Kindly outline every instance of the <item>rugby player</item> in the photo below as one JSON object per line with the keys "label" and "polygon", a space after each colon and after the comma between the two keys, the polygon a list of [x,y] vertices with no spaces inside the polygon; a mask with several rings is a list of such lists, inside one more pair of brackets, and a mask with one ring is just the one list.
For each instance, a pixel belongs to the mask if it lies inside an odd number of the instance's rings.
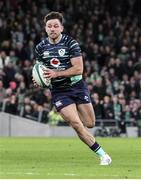
{"label": "rugby player", "polygon": [[[63,118],[76,132],[79,138],[93,151],[100,157],[100,165],[109,165],[112,161],[110,157],[96,141],[92,134],[86,128],[92,128],[95,124],[95,116],[89,93],[86,82],[82,79],[83,69],[83,61],[80,47],[77,41],[71,37],[63,33],[63,17],[61,13],[57,12],[51,12],[44,17],[45,29],[48,37],[43,40],[36,46],[35,51],[37,61],[41,62],[49,68],[44,71],[44,78],[51,78],[51,86],[50,88],[52,96],[52,101],[58,112]],[[33,79],[34,86],[37,85]]]}

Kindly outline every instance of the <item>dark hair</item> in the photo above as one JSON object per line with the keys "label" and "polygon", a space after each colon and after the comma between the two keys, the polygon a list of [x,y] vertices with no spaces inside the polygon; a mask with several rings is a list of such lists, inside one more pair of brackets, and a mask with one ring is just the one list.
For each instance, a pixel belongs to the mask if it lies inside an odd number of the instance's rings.
{"label": "dark hair", "polygon": [[44,17],[44,23],[46,24],[47,21],[53,19],[58,19],[61,23],[62,25],[63,23],[63,15],[62,14],[58,12],[53,11],[51,12]]}

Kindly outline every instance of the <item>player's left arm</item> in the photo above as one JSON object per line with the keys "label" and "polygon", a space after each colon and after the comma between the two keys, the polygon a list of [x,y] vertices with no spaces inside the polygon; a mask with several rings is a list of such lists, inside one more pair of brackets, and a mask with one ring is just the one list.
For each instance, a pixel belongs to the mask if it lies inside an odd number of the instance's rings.
{"label": "player's left arm", "polygon": [[71,58],[71,61],[72,67],[69,68],[65,70],[61,71],[56,71],[51,69],[47,69],[45,72],[45,77],[49,78],[64,77],[69,77],[77,75],[81,75],[83,72],[83,61],[82,56],[77,56],[79,57],[75,57]]}

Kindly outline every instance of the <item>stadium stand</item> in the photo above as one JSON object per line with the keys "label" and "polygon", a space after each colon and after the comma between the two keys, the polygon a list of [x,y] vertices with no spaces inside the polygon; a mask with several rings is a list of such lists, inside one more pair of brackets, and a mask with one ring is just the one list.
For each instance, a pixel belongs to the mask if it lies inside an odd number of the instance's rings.
{"label": "stadium stand", "polygon": [[[45,14],[52,10],[62,12],[65,16],[65,21],[64,23],[67,33],[74,37],[81,45],[83,55],[85,63],[85,68],[84,77],[88,83],[91,96],[97,119],[97,124],[101,123],[110,124],[114,123],[124,131],[126,125],[137,126],[141,120],[141,34],[141,13],[138,8],[140,7],[141,3],[139,0],[111,1],[113,0],[86,0],[88,1],[79,0],[75,1],[71,0],[40,0],[36,1],[26,0],[7,0],[5,1],[0,1],[0,110],[6,112],[16,115],[22,116],[33,120],[45,123],[49,123],[55,114],[54,110],[50,102],[50,93],[48,89],[42,89],[33,87],[31,75],[32,67],[35,62],[34,55],[34,47],[39,41],[46,37],[43,25],[43,18]],[[61,119],[58,118],[53,124],[63,124]]]}

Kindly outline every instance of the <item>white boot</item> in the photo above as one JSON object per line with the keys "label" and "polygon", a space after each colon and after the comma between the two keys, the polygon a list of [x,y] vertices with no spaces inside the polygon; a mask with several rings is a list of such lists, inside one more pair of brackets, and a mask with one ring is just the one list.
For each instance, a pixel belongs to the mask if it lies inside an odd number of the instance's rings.
{"label": "white boot", "polygon": [[106,154],[101,157],[100,158],[100,165],[110,165],[112,161],[111,157],[107,154]]}

